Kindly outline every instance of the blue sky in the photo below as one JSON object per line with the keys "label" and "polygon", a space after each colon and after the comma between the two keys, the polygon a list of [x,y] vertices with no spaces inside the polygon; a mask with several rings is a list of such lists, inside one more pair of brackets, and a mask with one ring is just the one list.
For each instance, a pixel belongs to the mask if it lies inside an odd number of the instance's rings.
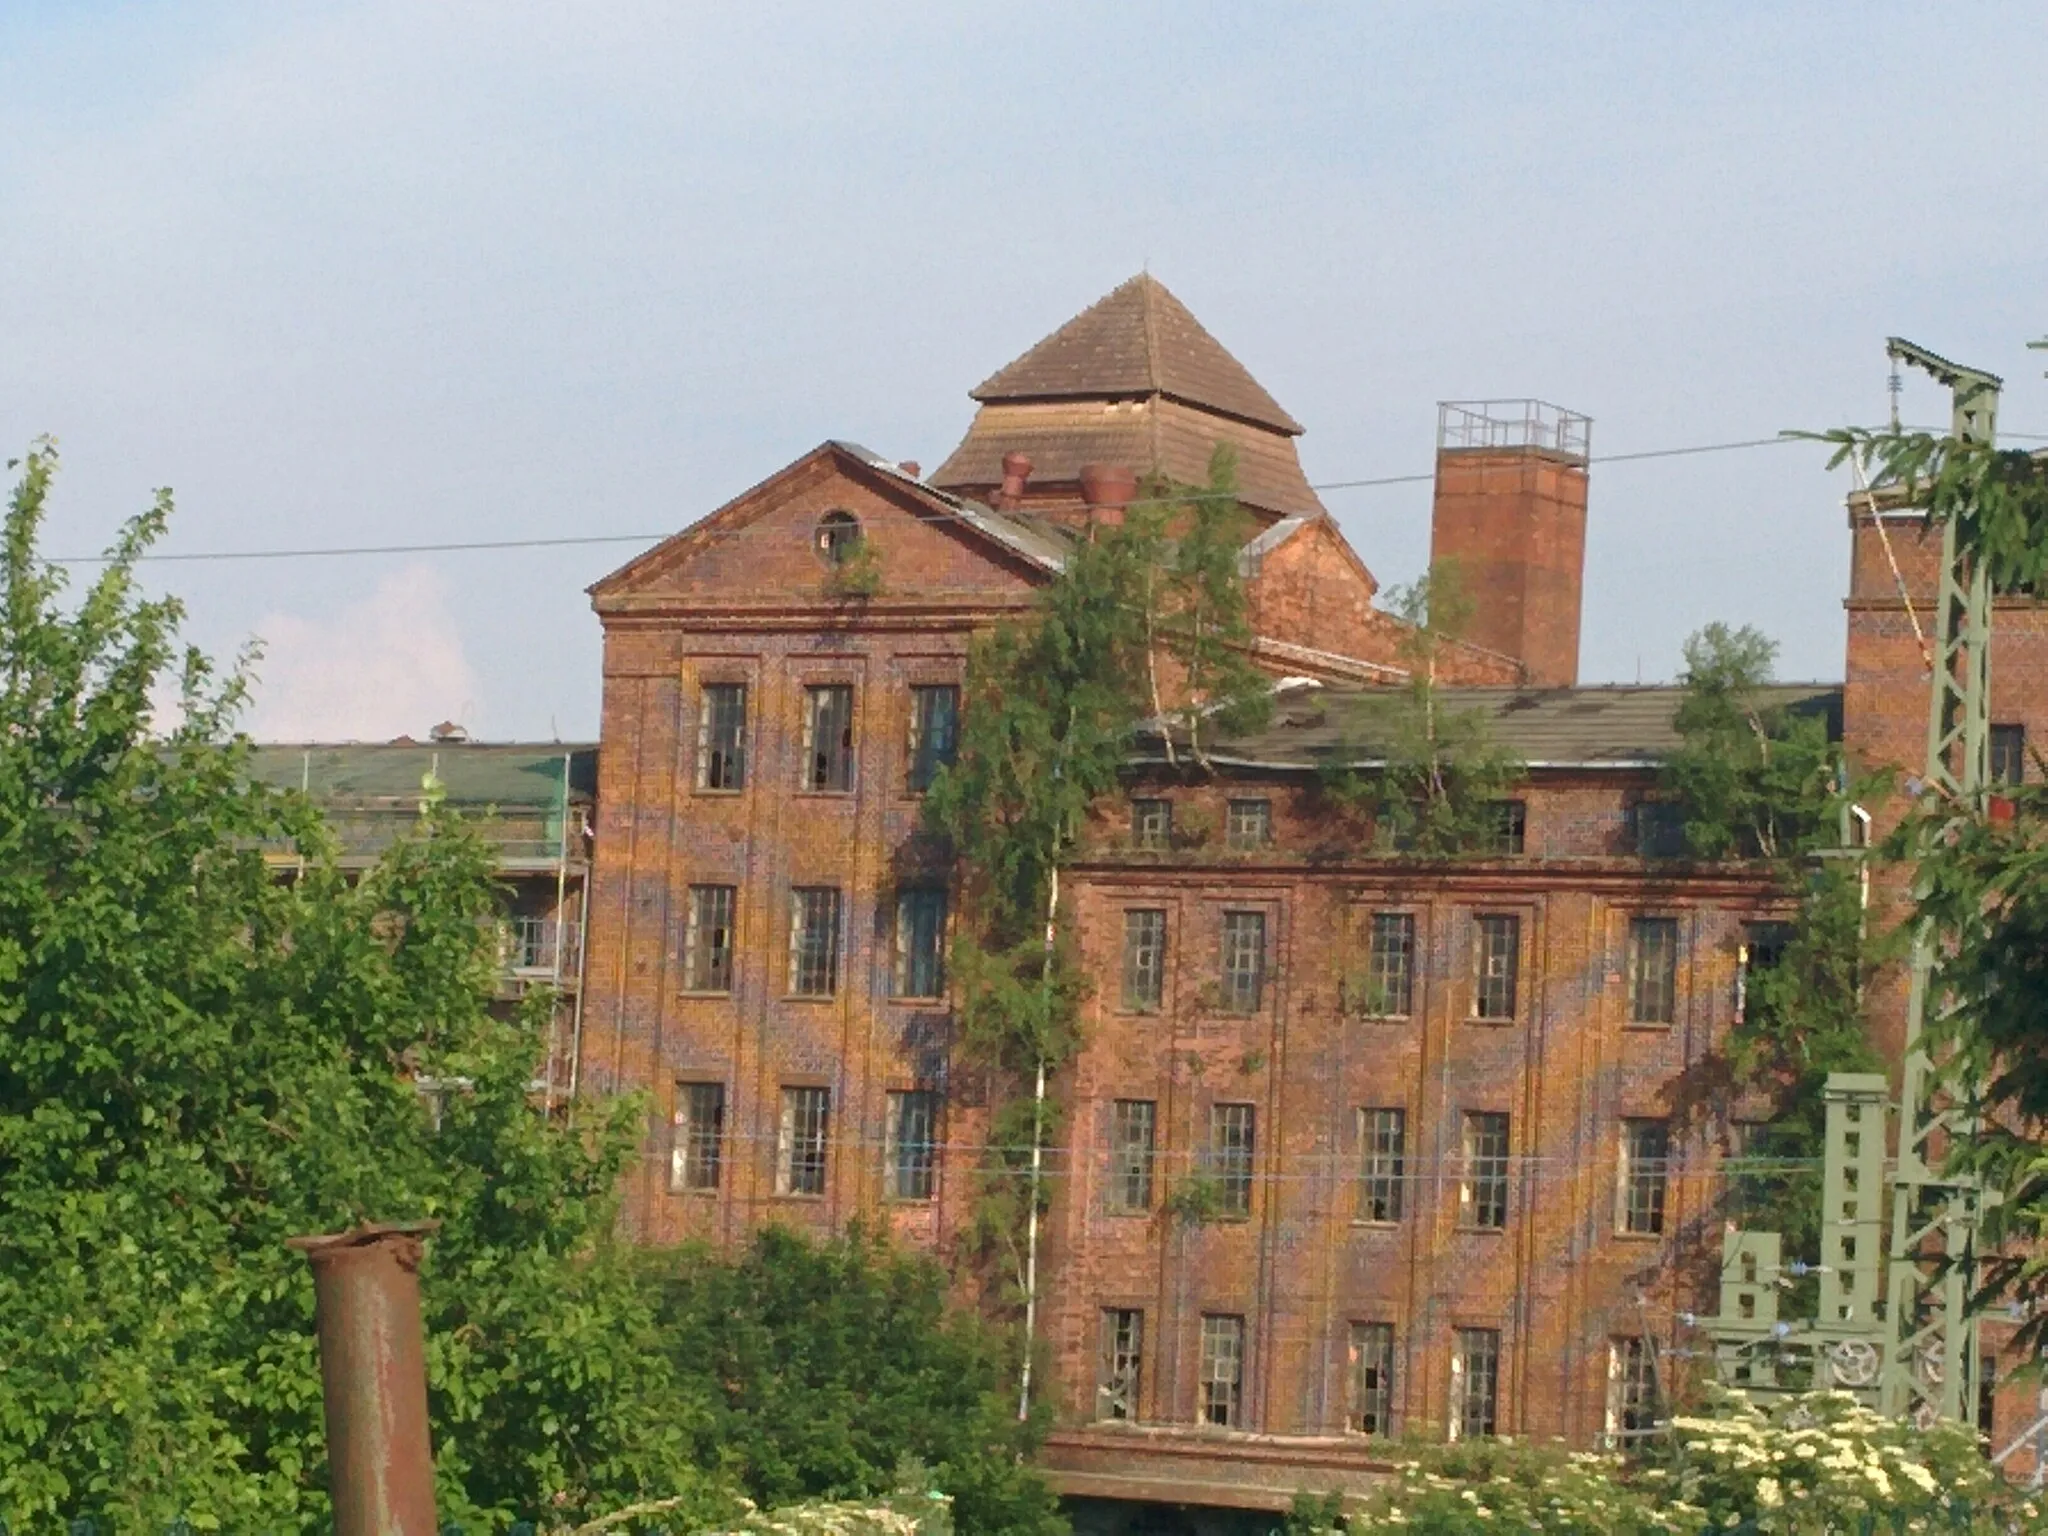
{"label": "blue sky", "polygon": [[[934,465],[966,427],[971,385],[1148,262],[1301,421],[1311,479],[1346,480],[1427,470],[1437,399],[1537,395],[1591,414],[1596,454],[1725,441],[1882,416],[1888,332],[2007,374],[2006,427],[2048,435],[2048,357],[2022,345],[2048,331],[2048,31],[2038,5],[1027,5],[327,4],[0,4],[0,450],[53,433],[66,454],[51,550],[90,552],[161,483],[179,494],[171,550],[288,547],[673,531],[831,435]],[[265,637],[258,734],[384,737],[453,715],[493,738],[593,732],[599,691],[597,629],[581,589],[634,551],[633,547],[155,567],[190,602],[192,635],[219,652]],[[1838,479],[1803,445],[1594,468],[1583,666],[1588,680],[1669,677],[1685,634],[1712,618],[1756,623],[1782,641],[1785,676],[1839,676],[1846,549]],[[1409,580],[1427,558],[1427,486],[1326,497],[1382,581]],[[1939,417],[1939,393],[1915,381],[1908,416]]]}

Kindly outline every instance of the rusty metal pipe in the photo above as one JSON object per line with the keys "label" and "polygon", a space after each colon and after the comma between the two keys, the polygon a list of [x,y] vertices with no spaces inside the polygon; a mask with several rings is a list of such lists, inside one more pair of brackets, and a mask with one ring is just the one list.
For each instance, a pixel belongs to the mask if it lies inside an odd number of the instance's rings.
{"label": "rusty metal pipe", "polygon": [[294,1237],[286,1245],[306,1255],[313,1271],[335,1536],[436,1536],[437,1526],[427,1410],[423,1333],[417,1271],[426,1238],[439,1222],[368,1225],[343,1233]]}

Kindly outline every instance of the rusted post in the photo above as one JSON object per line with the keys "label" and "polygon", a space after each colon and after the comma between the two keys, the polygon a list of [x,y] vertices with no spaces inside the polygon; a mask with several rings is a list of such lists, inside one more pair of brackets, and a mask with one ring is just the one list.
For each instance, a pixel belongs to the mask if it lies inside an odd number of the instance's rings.
{"label": "rusted post", "polygon": [[436,1536],[437,1528],[427,1412],[423,1333],[417,1272],[425,1239],[440,1223],[366,1225],[345,1233],[293,1237],[286,1244],[306,1256],[313,1270],[335,1536]]}

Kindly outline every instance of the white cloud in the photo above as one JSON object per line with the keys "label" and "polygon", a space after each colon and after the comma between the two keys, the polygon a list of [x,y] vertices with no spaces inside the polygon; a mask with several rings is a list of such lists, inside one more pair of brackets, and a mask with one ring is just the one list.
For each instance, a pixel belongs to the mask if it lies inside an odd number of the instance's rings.
{"label": "white cloud", "polygon": [[322,619],[273,612],[258,624],[264,652],[258,668],[250,732],[262,741],[387,740],[406,733],[422,740],[433,725],[447,718],[475,728],[480,689],[448,607],[445,581],[431,566],[415,563],[383,577],[371,594]]}

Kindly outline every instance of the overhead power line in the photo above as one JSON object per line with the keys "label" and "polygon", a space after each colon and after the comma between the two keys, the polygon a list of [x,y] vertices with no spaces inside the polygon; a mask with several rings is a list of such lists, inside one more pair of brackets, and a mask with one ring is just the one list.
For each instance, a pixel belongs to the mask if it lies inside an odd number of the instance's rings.
{"label": "overhead power line", "polygon": [[[672,536],[676,529],[658,533],[595,535],[493,540],[473,540],[261,550],[229,550],[147,553],[138,558],[150,563],[305,559],[473,552],[627,544],[652,545]],[[1588,464],[1613,464],[1755,449],[1812,440],[1782,435],[1773,437],[1591,456]],[[1428,483],[1434,479],[1434,472],[1323,482],[1309,488],[1321,492]],[[109,555],[53,557],[48,563],[55,565],[108,564]],[[2006,432],[2007,438],[2028,439],[2033,435]]]}

